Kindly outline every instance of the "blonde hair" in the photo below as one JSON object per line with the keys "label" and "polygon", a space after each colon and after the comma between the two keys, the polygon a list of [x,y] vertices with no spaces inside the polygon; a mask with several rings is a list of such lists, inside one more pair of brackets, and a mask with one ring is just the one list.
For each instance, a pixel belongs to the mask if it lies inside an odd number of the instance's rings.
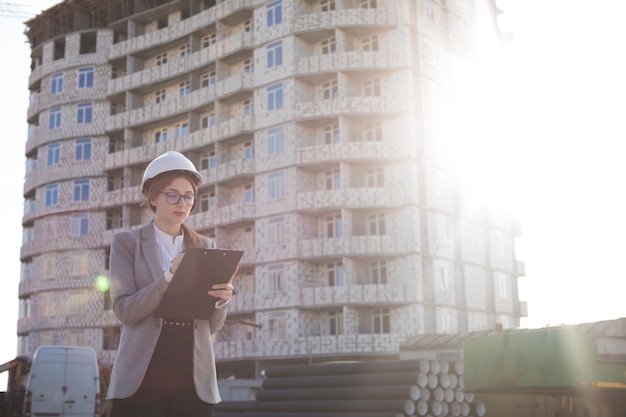
{"label": "blonde hair", "polygon": [[[156,207],[150,203],[150,200],[156,199],[159,193],[169,185],[177,178],[182,177],[188,180],[192,186],[195,195],[197,192],[197,188],[199,184],[198,178],[190,172],[181,170],[175,171],[168,171],[160,174],[146,181],[144,189],[144,195],[146,199],[142,205],[148,205],[152,213],[156,212]],[[182,223],[181,228],[184,234],[184,244],[185,248],[194,247],[203,247],[201,236],[197,232],[190,227]],[[197,205],[197,198],[192,207],[191,212],[194,211]]]}

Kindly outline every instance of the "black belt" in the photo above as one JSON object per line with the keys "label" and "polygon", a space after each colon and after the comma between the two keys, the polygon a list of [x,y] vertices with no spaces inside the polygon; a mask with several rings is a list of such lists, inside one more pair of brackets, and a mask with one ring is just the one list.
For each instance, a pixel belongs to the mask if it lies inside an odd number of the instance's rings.
{"label": "black belt", "polygon": [[174,326],[185,327],[189,327],[193,326],[193,320],[170,319],[165,318],[163,320],[163,325],[166,326]]}

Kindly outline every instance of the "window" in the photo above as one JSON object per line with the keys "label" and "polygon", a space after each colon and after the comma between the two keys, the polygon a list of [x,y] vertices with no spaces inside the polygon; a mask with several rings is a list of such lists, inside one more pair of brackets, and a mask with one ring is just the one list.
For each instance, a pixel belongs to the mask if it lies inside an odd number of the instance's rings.
{"label": "window", "polygon": [[52,166],[59,165],[60,163],[60,144],[58,143],[54,143],[47,146],[47,164],[48,166]]}
{"label": "window", "polygon": [[450,279],[447,266],[445,265],[440,265],[439,268],[439,273],[438,275],[436,285],[437,283],[437,289],[444,292],[448,291],[450,288]]}
{"label": "window", "polygon": [[[120,339],[120,329],[119,325],[114,327],[102,328],[103,334],[102,338],[103,342],[103,350],[116,350],[118,347]],[[112,306],[110,304],[110,294],[105,293],[105,303],[104,310],[111,310]]]}
{"label": "window", "polygon": [[[83,331],[81,330],[71,330],[67,332],[67,334],[66,339],[69,346],[81,346],[85,345],[85,335]],[[79,314],[84,314],[84,312],[80,312],[82,313],[76,313]]]}
{"label": "window", "polygon": [[168,133],[167,129],[165,128],[160,131],[157,131],[155,134],[155,143],[158,143],[167,141]]}
{"label": "window", "polygon": [[332,54],[336,53],[336,38],[333,36],[327,39],[326,39],[321,42],[322,54]]}
{"label": "window", "polygon": [[342,237],[342,218],[340,213],[335,215],[330,215],[325,217],[326,229],[326,237],[329,238]]}
{"label": "window", "polygon": [[162,90],[159,90],[154,93],[155,101],[156,104],[160,104],[165,102],[166,98],[166,90],[164,89],[160,89]]}
{"label": "window", "polygon": [[184,123],[182,124],[176,124],[174,128],[175,138],[176,139],[180,138],[189,134],[189,130],[188,123]]}
{"label": "window", "polygon": [[375,168],[367,169],[365,174],[367,187],[384,187],[384,168],[380,167]]}
{"label": "window", "polygon": [[75,161],[86,161],[91,160],[91,151],[92,141],[89,137],[85,139],[80,139],[76,140],[75,145]]}
{"label": "window", "polygon": [[372,142],[376,141],[378,142],[382,141],[382,124],[383,123],[379,122],[374,123],[366,124],[364,129],[365,131],[365,140],[368,142]]}
{"label": "window", "polygon": [[184,58],[189,56],[191,52],[189,51],[191,50],[189,42],[185,44],[180,46],[179,49],[179,56],[180,58]]}
{"label": "window", "polygon": [[80,68],[78,71],[78,88],[92,88],[94,84],[94,67],[87,67],[85,68]]}
{"label": "window", "polygon": [[62,73],[56,73],[58,74],[53,74],[51,77],[51,87],[50,94],[53,95],[61,93],[63,90],[63,82],[64,74]]}
{"label": "window", "polygon": [[328,332],[329,335],[339,335],[344,334],[343,314],[343,310],[332,310],[327,312],[327,316]]}
{"label": "window", "polygon": [[242,62],[242,64],[243,72],[247,74],[252,73],[253,68],[253,64],[251,59],[247,59]]}
{"label": "window", "polygon": [[325,143],[327,144],[340,143],[339,128],[338,124],[333,124],[324,127],[324,135]]}
{"label": "window", "polygon": [[371,35],[373,36],[366,37],[361,40],[362,48],[362,50],[366,52],[369,51],[376,52],[374,51],[379,51],[379,40],[378,35]]}
{"label": "window", "polygon": [[377,0],[360,0],[360,7],[363,8],[367,9],[368,8],[376,8],[376,6]]}
{"label": "window", "polygon": [[381,85],[379,77],[374,79],[365,81],[363,84],[363,94],[368,97],[381,96]]}
{"label": "window", "polygon": [[246,142],[244,145],[244,158],[247,159],[253,159],[254,157],[254,148],[252,142]]}
{"label": "window", "polygon": [[496,256],[500,258],[504,257],[505,253],[505,238],[504,233],[500,231],[496,231],[495,234],[495,252]]}
{"label": "window", "polygon": [[266,23],[268,27],[278,24],[282,22],[282,0],[277,0],[270,3],[266,6]]}
{"label": "window", "polygon": [[425,6],[426,10],[425,14],[427,23],[433,25],[436,23],[434,6],[431,0],[427,0]]}
{"label": "window", "polygon": [[335,262],[327,264],[327,268],[328,286],[344,286],[344,281],[343,266],[341,262]]}
{"label": "window", "polygon": [[72,291],[68,296],[66,306],[66,314],[71,315],[81,315],[86,313],[86,307],[87,299],[86,294],[82,291]]}
{"label": "window", "polygon": [[202,40],[202,48],[206,48],[212,45],[215,45],[216,43],[216,33],[214,32],[203,37]]}
{"label": "window", "polygon": [[328,190],[341,189],[341,183],[340,170],[341,169],[337,168],[332,170],[328,170],[324,172],[326,188]]}
{"label": "window", "polygon": [[378,213],[376,214],[370,214],[368,217],[369,231],[369,235],[373,236],[378,235],[385,235],[385,213]]}
{"label": "window", "polygon": [[268,87],[267,90],[268,104],[267,102],[268,107],[268,111],[272,111],[280,109],[283,107],[283,83],[279,83]]}
{"label": "window", "polygon": [[372,328],[374,334],[385,334],[390,333],[390,310],[387,308],[383,308],[381,309],[374,309],[372,313]]}
{"label": "window", "polygon": [[217,125],[216,124],[216,118],[214,113],[211,113],[211,114],[203,116],[201,120],[202,127],[203,129]]}
{"label": "window", "polygon": [[332,11],[336,10],[335,0],[322,0],[320,4],[320,8],[321,12],[325,12]]}
{"label": "window", "polygon": [[160,66],[166,64],[168,61],[167,52],[164,52],[157,55],[156,54],[155,60],[156,66]]}
{"label": "window", "polygon": [[337,80],[333,80],[322,83],[322,99],[327,100],[332,99],[336,99],[338,96],[338,85]]}
{"label": "window", "polygon": [[89,201],[89,182],[88,178],[83,180],[75,180],[73,184],[73,200],[77,202],[80,201]]}
{"label": "window", "polygon": [[70,232],[71,236],[75,237],[80,236],[84,236],[88,234],[89,228],[89,217],[87,213],[80,213],[76,214],[72,214],[71,219]]}
{"label": "window", "polygon": [[284,266],[282,264],[278,265],[268,266],[268,276],[269,292],[280,292],[286,290],[285,285],[285,271]]}
{"label": "window", "polygon": [[214,85],[216,82],[216,72],[214,71],[213,71],[203,74],[202,73],[201,82],[201,87],[204,88],[209,86],[210,85]]}
{"label": "window", "polygon": [[284,185],[284,171],[280,171],[267,174],[267,187],[268,195],[267,193],[268,200],[275,200],[284,197],[285,192]]}
{"label": "window", "polygon": [[[39,311],[39,315],[46,317],[50,317],[55,315],[55,306],[54,293],[50,292],[40,293],[38,297]],[[41,338],[40,341],[41,344]]]}
{"label": "window", "polygon": [[50,110],[49,123],[49,129],[51,130],[59,128],[61,125],[61,107],[57,107]]}
{"label": "window", "polygon": [[56,254],[52,253],[48,253],[50,254],[43,255],[42,262],[43,260],[43,275],[45,279],[54,279],[56,275]]}
{"label": "window", "polygon": [[282,126],[280,127],[273,128],[266,131],[267,149],[267,154],[268,156],[280,154],[284,153],[284,130]]}
{"label": "window", "polygon": [[242,102],[243,104],[244,115],[247,116],[251,116],[253,113],[252,100],[248,99],[247,99]]}
{"label": "window", "polygon": [[88,257],[86,252],[79,252],[75,251],[70,253],[70,276],[83,276],[87,274]]}
{"label": "window", "polygon": [[378,261],[372,261],[369,266],[370,276],[371,277],[370,282],[373,284],[387,284],[387,265],[385,260]]}
{"label": "window", "polygon": [[496,294],[499,299],[508,300],[509,298],[509,286],[506,273],[501,272],[495,272],[495,278]]}
{"label": "window", "polygon": [[254,201],[254,188],[252,184],[246,184],[244,190],[244,199],[245,203],[253,203]]}
{"label": "window", "polygon": [[92,122],[92,115],[93,103],[79,103],[77,106],[77,124],[87,124]]}
{"label": "window", "polygon": [[272,246],[284,244],[285,238],[285,224],[284,217],[278,217],[269,220],[268,229],[268,244]]}
{"label": "window", "polygon": [[267,68],[271,68],[277,66],[282,65],[283,61],[282,50],[282,41],[278,41],[270,44],[266,46],[267,56]]}
{"label": "window", "polygon": [[47,186],[46,185],[45,202],[45,207],[47,208],[51,207],[56,206],[58,205],[59,193],[59,188],[58,184],[52,184]]}
{"label": "window", "polygon": [[271,313],[268,322],[268,335],[270,339],[280,340],[284,340],[287,336],[286,331],[286,319],[285,314],[281,312],[282,313]]}
{"label": "window", "polygon": [[189,94],[190,92],[190,84],[189,80],[186,80],[186,81],[179,83],[179,96],[182,97],[183,97]]}
{"label": "window", "polygon": [[207,212],[209,209],[209,195],[205,193],[199,196],[199,201],[198,205],[200,213],[201,212]]}

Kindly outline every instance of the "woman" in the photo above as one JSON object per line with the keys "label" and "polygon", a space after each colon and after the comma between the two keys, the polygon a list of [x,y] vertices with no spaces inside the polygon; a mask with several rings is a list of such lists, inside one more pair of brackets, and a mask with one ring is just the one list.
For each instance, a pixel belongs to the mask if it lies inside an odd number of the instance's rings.
{"label": "woman", "polygon": [[174,318],[155,318],[153,315],[182,259],[185,247],[215,248],[214,242],[198,234],[183,223],[195,206],[197,189],[203,179],[191,161],[178,152],[166,152],[152,161],[144,172],[141,190],[155,216],[151,222],[136,230],[117,233],[112,239],[110,259],[111,294],[114,313],[123,324],[120,342],[112,372],[108,394],[112,407],[112,417],[205,417],[213,415],[213,405],[220,401],[211,335],[220,329],[226,319],[226,309],[233,293],[232,276],[228,284],[215,284],[207,294],[207,308],[216,307],[209,320],[178,320]]}

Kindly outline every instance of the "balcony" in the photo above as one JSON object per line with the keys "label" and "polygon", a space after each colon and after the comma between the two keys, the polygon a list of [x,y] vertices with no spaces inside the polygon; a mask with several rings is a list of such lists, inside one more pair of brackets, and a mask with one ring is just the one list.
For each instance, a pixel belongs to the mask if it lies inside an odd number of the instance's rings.
{"label": "balcony", "polygon": [[362,116],[385,115],[397,115],[401,113],[411,111],[411,105],[405,100],[399,98],[387,97],[365,97],[353,97],[330,100],[313,100],[296,103],[294,115],[296,119],[303,120],[322,118],[328,118],[340,116]]}
{"label": "balcony", "polygon": [[387,70],[410,66],[409,55],[399,55],[389,50],[375,52],[358,52],[354,51],[312,56],[302,58],[297,61],[295,73],[299,76],[305,76],[309,74],[315,74],[333,72],[340,72],[376,70]]}
{"label": "balcony", "polygon": [[207,227],[222,226],[232,225],[241,223],[252,222],[254,218],[255,208],[255,203],[237,203],[217,208],[204,212],[196,213],[190,216],[187,223],[194,229],[199,229]]}
{"label": "balcony", "polygon": [[252,359],[296,357],[326,356],[331,354],[335,356],[353,356],[357,354],[379,354],[383,357],[391,352],[398,352],[402,338],[394,334],[353,334],[349,335],[338,335],[310,336],[291,338],[287,340],[274,340],[270,339],[258,340],[237,340],[225,342],[215,342],[214,347],[216,358],[221,361],[243,359]]}
{"label": "balcony", "polygon": [[131,38],[113,45],[109,55],[109,59],[113,60],[158,47],[189,36],[195,32],[198,32],[210,25],[235,13],[247,10],[252,10],[259,0],[226,0],[204,11],[159,30]]}
{"label": "balcony", "polygon": [[296,150],[296,162],[301,165],[312,165],[326,162],[357,161],[361,160],[368,161],[375,161],[397,159],[395,160],[418,156],[416,147],[407,147],[405,143],[397,141],[369,142],[347,142],[331,144],[298,147]]}
{"label": "balcony", "polygon": [[304,192],[299,192],[296,201],[297,209],[301,211],[318,211],[322,208],[348,209],[355,208],[384,208],[395,207],[418,204],[418,195],[415,193],[407,193],[405,188],[399,187],[388,187],[386,188],[355,188],[331,190],[324,190]]}
{"label": "balcony", "polygon": [[396,27],[399,24],[396,10],[352,8],[323,13],[315,13],[298,16],[294,25],[294,33],[301,35],[305,40],[307,33],[311,32],[315,33],[324,30],[334,30],[338,28],[348,31],[351,29],[365,30],[371,30]]}
{"label": "balcony", "polygon": [[394,256],[419,252],[418,241],[411,242],[406,239],[400,239],[396,236],[392,235],[378,235],[376,236],[355,236],[343,238],[322,238],[299,240],[298,245],[298,257],[304,259],[315,259],[334,258],[344,256],[356,257],[363,256]]}

